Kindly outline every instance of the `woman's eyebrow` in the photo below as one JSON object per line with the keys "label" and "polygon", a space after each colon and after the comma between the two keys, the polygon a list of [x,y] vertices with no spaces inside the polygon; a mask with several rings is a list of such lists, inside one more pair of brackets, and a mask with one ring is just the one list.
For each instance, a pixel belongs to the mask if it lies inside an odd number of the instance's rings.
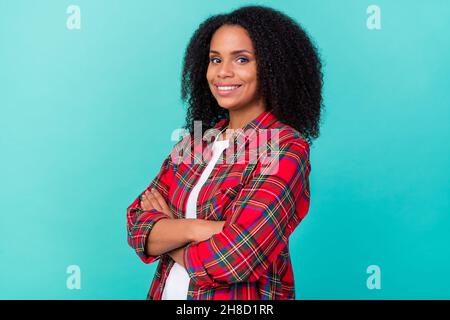
{"label": "woman's eyebrow", "polygon": [[[244,49],[240,50],[236,50],[231,52],[232,55],[240,54],[241,53],[246,52],[250,54],[253,54],[249,51]],[[214,50],[210,50],[210,53],[220,54],[220,52]]]}

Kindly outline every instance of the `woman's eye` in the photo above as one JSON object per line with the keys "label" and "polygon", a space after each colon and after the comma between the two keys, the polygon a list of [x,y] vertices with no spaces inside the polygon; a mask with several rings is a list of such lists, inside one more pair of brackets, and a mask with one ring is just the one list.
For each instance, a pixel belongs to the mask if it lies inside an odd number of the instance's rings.
{"label": "woman's eye", "polygon": [[[249,61],[250,60],[244,57],[241,57],[236,60],[241,61],[243,61],[239,63],[244,63]],[[210,58],[210,62],[215,63],[213,64],[218,63],[220,62],[220,59],[218,58]]]}

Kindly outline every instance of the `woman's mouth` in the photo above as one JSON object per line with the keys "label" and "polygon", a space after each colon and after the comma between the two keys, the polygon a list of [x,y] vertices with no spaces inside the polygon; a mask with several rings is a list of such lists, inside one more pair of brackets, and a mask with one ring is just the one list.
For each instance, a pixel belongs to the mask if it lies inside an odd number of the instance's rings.
{"label": "woman's mouth", "polygon": [[215,85],[216,88],[219,95],[223,96],[227,96],[237,92],[242,85],[225,85],[227,86],[219,85]]}

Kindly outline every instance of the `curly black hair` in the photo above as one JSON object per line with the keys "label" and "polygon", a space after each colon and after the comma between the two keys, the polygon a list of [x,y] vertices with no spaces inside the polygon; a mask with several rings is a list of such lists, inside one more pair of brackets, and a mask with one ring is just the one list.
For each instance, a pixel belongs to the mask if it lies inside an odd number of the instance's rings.
{"label": "curly black hair", "polygon": [[316,48],[302,27],[290,17],[272,8],[261,6],[244,6],[229,13],[212,16],[199,25],[187,46],[183,62],[181,90],[181,99],[188,104],[185,128],[193,135],[194,121],[202,121],[202,133],[213,126],[216,122],[228,116],[228,110],[220,107],[210,90],[206,77],[209,60],[209,52],[210,42],[215,31],[223,25],[239,25],[247,31],[254,46],[257,66],[258,92],[264,98],[266,109],[271,111],[282,122],[294,128],[312,145],[312,139],[319,137],[320,117],[323,108],[322,101],[322,93],[323,77],[321,69],[322,65]]}

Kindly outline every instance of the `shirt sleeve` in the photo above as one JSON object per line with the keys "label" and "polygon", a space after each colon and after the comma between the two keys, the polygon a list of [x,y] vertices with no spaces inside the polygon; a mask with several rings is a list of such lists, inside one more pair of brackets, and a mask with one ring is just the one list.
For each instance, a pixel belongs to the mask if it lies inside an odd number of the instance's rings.
{"label": "shirt sleeve", "polygon": [[224,214],[227,218],[222,232],[214,235],[205,241],[191,243],[185,248],[183,256],[185,267],[191,279],[200,286],[213,287],[224,283],[251,282],[257,281],[274,261],[281,251],[287,245],[289,236],[306,214],[309,208],[309,176],[310,168],[308,143],[300,139],[293,139],[288,143],[280,146],[278,150],[278,157],[272,159],[270,165],[277,161],[277,166],[263,165],[258,162],[249,181],[240,191],[229,208]]}
{"label": "shirt sleeve", "polygon": [[143,262],[148,264],[157,260],[162,256],[151,256],[146,254],[145,249],[147,239],[155,223],[160,220],[166,218],[170,218],[166,214],[156,209],[147,210],[143,210],[140,204],[141,196],[146,190],[155,189],[161,194],[168,204],[169,188],[174,179],[173,166],[170,153],[169,155],[164,161],[159,172],[150,184],[132,203],[127,209],[127,239],[128,243],[136,252],[139,257]]}

